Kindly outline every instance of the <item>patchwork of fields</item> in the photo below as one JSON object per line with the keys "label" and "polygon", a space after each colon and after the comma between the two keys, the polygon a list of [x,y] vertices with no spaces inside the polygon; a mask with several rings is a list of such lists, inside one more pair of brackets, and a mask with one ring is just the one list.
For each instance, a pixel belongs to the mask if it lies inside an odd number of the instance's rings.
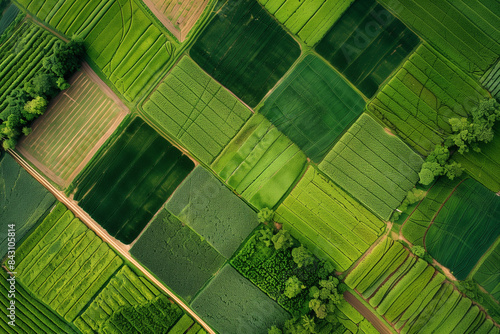
{"label": "patchwork of fields", "polygon": [[292,72],[273,92],[265,101],[260,112],[265,116],[281,131],[300,147],[313,161],[318,162],[322,159],[342,132],[362,113],[365,102],[348,84],[348,83],[317,56],[309,55],[296,66]]}
{"label": "patchwork of fields", "polygon": [[398,138],[389,134],[372,118],[364,113],[349,129],[319,165],[320,169],[341,187],[383,219],[388,220],[393,210],[397,208],[406,196],[408,191],[414,187],[418,180],[418,176],[423,160]]}
{"label": "patchwork of fields", "polygon": [[82,208],[104,227],[110,234],[126,244],[131,243],[138,235],[161,206],[194,167],[194,163],[185,155],[137,117],[127,127],[108,149],[102,152],[101,156],[74,181],[76,188],[74,198]]}
{"label": "patchwork of fields", "polygon": [[254,0],[243,0],[236,2],[232,2],[221,8],[215,17],[202,33],[191,49],[190,55],[206,72],[250,106],[255,107],[259,102],[280,79],[300,55],[300,48],[297,42]]}
{"label": "patchwork of fields", "polygon": [[208,164],[212,162],[240,129],[251,114],[250,110],[240,102],[228,91],[208,75],[188,57],[183,57],[180,61],[156,89],[143,106],[145,112],[159,127],[181,143],[185,147],[198,159]]}
{"label": "patchwork of fields", "polygon": [[31,134],[20,141],[17,150],[26,157],[49,177],[53,181],[63,188],[67,187],[76,175],[81,171],[88,161],[116,128],[126,114],[117,97],[111,98],[103,89],[91,69],[86,66],[84,71],[78,72],[69,82],[72,86],[60,94],[53,101],[46,113],[33,124]]}
{"label": "patchwork of fields", "polygon": [[116,0],[94,1],[89,2],[73,0],[69,1],[59,0],[22,0],[18,2],[35,16],[68,37],[77,36],[85,41],[88,56],[123,96],[129,101],[134,101],[148,84],[154,80],[171,59],[175,51],[175,47],[153,22],[150,17],[135,0]]}
{"label": "patchwork of fields", "polygon": [[255,114],[245,125],[212,165],[212,169],[232,188],[239,194],[258,209],[273,208],[283,197],[303,171],[306,163],[306,157],[304,153],[260,114]]}

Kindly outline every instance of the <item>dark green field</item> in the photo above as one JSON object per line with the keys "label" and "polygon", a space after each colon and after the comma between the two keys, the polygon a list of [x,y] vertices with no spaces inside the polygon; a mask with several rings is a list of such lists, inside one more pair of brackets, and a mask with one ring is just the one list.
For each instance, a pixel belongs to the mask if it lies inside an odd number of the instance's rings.
{"label": "dark green field", "polygon": [[194,164],[188,157],[184,155],[139,118],[135,118],[112,145],[85,174],[79,177],[75,184],[77,188],[75,200],[79,201],[79,205],[111,234],[119,240],[127,244],[133,241],[156,212],[193,168]]}
{"label": "dark green field", "polygon": [[314,161],[318,162],[323,158],[339,136],[350,123],[362,113],[364,106],[364,101],[359,94],[352,89],[346,81],[317,56],[309,55],[295,67],[293,71],[273,93],[265,100],[264,105],[260,112],[266,116],[274,125],[294,142]]}
{"label": "dark green field", "polygon": [[500,198],[476,181],[472,179],[468,179],[458,186],[453,194],[444,204],[427,233],[424,243],[429,253],[439,262],[450,269],[459,280],[463,280],[469,273],[480,258],[500,234]]}
{"label": "dark green field", "polygon": [[249,0],[230,1],[222,8],[203,32],[190,51],[191,57],[206,71],[214,78],[240,98],[251,107],[255,107],[259,102],[285,73],[300,55],[300,48],[298,44],[261,6],[257,1]]}
{"label": "dark green field", "polygon": [[418,37],[402,23],[374,0],[358,0],[347,10],[317,46],[316,50],[343,74],[361,91],[368,97],[372,97],[384,81],[415,47],[420,41]]}

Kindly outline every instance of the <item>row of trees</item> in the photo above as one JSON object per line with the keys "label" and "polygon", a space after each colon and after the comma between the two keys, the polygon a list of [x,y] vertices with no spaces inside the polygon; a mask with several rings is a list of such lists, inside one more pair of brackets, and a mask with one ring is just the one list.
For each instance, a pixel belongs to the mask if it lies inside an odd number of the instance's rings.
{"label": "row of trees", "polygon": [[73,40],[68,43],[56,43],[53,47],[53,51],[50,56],[47,56],[42,59],[43,68],[32,79],[28,81],[21,87],[15,88],[7,98],[8,105],[0,114],[0,140],[3,140],[3,148],[6,150],[14,148],[20,135],[28,135],[31,131],[30,125],[34,120],[45,112],[49,102],[55,96],[62,90],[68,89],[69,85],[66,80],[75,72],[79,69],[85,53],[85,49],[82,41],[78,40]]}

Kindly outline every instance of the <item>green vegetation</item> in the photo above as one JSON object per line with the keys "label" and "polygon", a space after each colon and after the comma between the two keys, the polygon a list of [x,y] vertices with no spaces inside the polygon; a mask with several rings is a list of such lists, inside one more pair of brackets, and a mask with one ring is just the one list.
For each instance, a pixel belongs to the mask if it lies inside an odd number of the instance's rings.
{"label": "green vegetation", "polygon": [[91,154],[106,133],[113,129],[123,117],[124,113],[115,102],[102,91],[97,83],[90,77],[89,73],[83,71],[76,74],[70,81],[71,87],[57,97],[43,118],[33,128],[31,134],[23,139],[17,147],[21,154],[29,156],[32,162],[36,161],[49,169],[47,176],[62,187],[67,186],[83,167],[84,160]]}
{"label": "green vegetation", "polygon": [[306,1],[294,0],[258,0],[271,14],[294,34],[296,35],[308,45],[312,46],[321,40],[330,27],[339,19],[344,12],[351,4],[354,0],[342,0],[340,1],[334,0]]}
{"label": "green vegetation", "polygon": [[222,256],[206,241],[166,210],[162,210],[155,218],[133,246],[130,253],[150,270],[178,295],[189,301],[223,264],[226,259]]}
{"label": "green vegetation", "polygon": [[337,310],[335,314],[342,325],[348,330],[352,333],[356,333],[375,334],[379,333],[368,320],[363,317],[356,309],[343,299],[337,306]]}
{"label": "green vegetation", "polygon": [[229,259],[242,242],[258,225],[257,214],[209,172],[199,165],[180,186],[166,204],[167,209],[201,236],[221,254],[226,258]]}
{"label": "green vegetation", "polygon": [[259,102],[286,72],[298,57],[300,53],[300,47],[261,6],[257,1],[249,0],[243,0],[236,2],[228,2],[220,9],[193,46],[190,52],[191,57],[210,75],[251,107],[255,107]]}
{"label": "green vegetation", "polygon": [[500,61],[498,61],[481,77],[480,81],[486,89],[490,92],[492,96],[496,98],[500,98]]}
{"label": "green vegetation", "polygon": [[265,333],[267,329],[274,325],[281,326],[289,317],[288,313],[229,265],[225,265],[222,269],[195,298],[191,305],[194,310],[216,331],[222,333]]}
{"label": "green vegetation", "polygon": [[277,210],[275,219],[296,238],[321,259],[327,259],[333,262],[337,271],[345,271],[373,244],[384,228],[384,224],[375,216],[350,197],[343,191],[326,178],[317,172],[313,167],[309,167],[304,176]]}
{"label": "green vegetation", "polygon": [[306,157],[302,151],[260,114],[255,114],[244,126],[212,165],[212,169],[232,188],[239,194],[258,209],[273,208],[284,196],[302,173],[306,163]]}
{"label": "green vegetation", "polygon": [[500,17],[496,10],[498,5],[492,1],[477,0],[463,1],[444,0],[439,2],[434,2],[430,0],[415,1],[411,0],[381,0],[380,3],[397,13],[398,17],[414,31],[462,69],[467,72],[480,76],[496,61],[500,52],[500,34],[498,29],[492,28],[500,26]]}
{"label": "green vegetation", "polygon": [[364,113],[356,122],[342,137],[321,163],[318,167],[334,181],[382,218],[388,220],[393,210],[397,208],[418,180],[418,173],[422,164],[422,159],[416,154],[404,143],[400,139],[385,132],[383,127],[368,115]]}
{"label": "green vegetation", "polygon": [[143,105],[144,110],[160,127],[185,147],[204,163],[209,164],[215,159],[236,134],[250,116],[252,112],[227,90],[208,75],[188,57],[183,57]]}
{"label": "green vegetation", "polygon": [[18,7],[14,4],[10,4],[6,9],[2,8],[5,6],[0,6],[0,37],[7,29],[16,19],[19,13],[20,12]]}
{"label": "green vegetation", "polygon": [[107,150],[103,152],[99,159],[95,159],[94,164],[74,181],[77,189],[74,198],[78,201],[80,206],[98,222],[113,236],[124,243],[129,244],[134,240],[165,201],[194,167],[193,162],[145,123],[137,116]]}
{"label": "green vegetation", "polygon": [[92,61],[127,100],[132,101],[136,100],[142,91],[157,78],[172,58],[175,49],[173,45],[161,31],[153,23],[149,16],[135,0],[115,0],[84,2],[76,0],[65,1],[47,0],[22,0],[18,2],[34,15],[68,37],[76,37],[83,40],[89,56]]}
{"label": "green vegetation", "polygon": [[500,198],[476,181],[472,179],[467,179],[458,186],[452,196],[444,202],[442,207],[434,219],[432,224],[428,230],[424,240],[425,246],[432,257],[451,270],[457,279],[463,280],[469,273],[483,254],[500,234]]}
{"label": "green vegetation", "polygon": [[376,93],[379,87],[391,74],[414,48],[419,44],[420,40],[415,34],[383,7],[374,0],[359,0],[354,2],[318,45],[316,51],[338,69],[343,74],[366,96],[370,98]]}
{"label": "green vegetation", "polygon": [[8,247],[8,225],[15,224],[16,238],[17,242],[42,218],[55,201],[54,196],[49,192],[20,166],[11,156],[6,154],[0,157],[0,228],[5,231],[0,239],[0,254],[2,258],[7,253]]}
{"label": "green vegetation", "polygon": [[49,306],[68,322],[73,321],[86,305],[120,266],[123,262],[112,249],[91,231],[60,203],[56,207],[17,249],[16,258],[18,264],[16,269],[19,281],[37,298]]}
{"label": "green vegetation", "polygon": [[368,106],[368,110],[387,124],[409,145],[423,155],[427,155],[452,132],[452,128],[448,121],[451,118],[467,117],[470,106],[487,96],[487,92],[476,82],[425,42],[414,52],[393,77],[376,96]]}
{"label": "green vegetation", "polygon": [[270,120],[274,125],[294,142],[315,162],[319,162],[324,157],[340,135],[362,112],[365,102],[357,92],[353,90],[343,78],[318,57],[313,55],[309,55],[302,60],[269,97],[265,100],[260,112]]}
{"label": "green vegetation", "polygon": [[500,242],[497,242],[497,244],[493,250],[479,267],[473,277],[475,281],[489,292],[496,300],[500,300]]}

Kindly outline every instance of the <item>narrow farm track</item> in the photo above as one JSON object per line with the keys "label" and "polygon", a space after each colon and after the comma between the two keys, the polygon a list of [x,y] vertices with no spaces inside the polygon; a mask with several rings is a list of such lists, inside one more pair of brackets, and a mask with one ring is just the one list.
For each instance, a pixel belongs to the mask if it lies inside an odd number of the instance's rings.
{"label": "narrow farm track", "polygon": [[378,317],[372,312],[359,300],[350,292],[346,291],[343,296],[346,301],[351,305],[362,315],[380,332],[378,333],[386,334],[390,334],[392,333]]}
{"label": "narrow farm track", "polygon": [[106,242],[122,255],[126,259],[142,272],[144,276],[154,283],[157,287],[163,291],[185,311],[190,316],[196,321],[210,334],[216,334],[202,319],[171,291],[151,274],[128,253],[130,246],[125,245],[113,238],[96,222],[73,201],[67,198],[63,192],[59,191],[35,170],[20,156],[13,150],[8,151],[15,160],[29,173],[48,190],[61,202],[70,210],[74,213],[75,217],[79,218],[84,223],[98,235],[102,240]]}

